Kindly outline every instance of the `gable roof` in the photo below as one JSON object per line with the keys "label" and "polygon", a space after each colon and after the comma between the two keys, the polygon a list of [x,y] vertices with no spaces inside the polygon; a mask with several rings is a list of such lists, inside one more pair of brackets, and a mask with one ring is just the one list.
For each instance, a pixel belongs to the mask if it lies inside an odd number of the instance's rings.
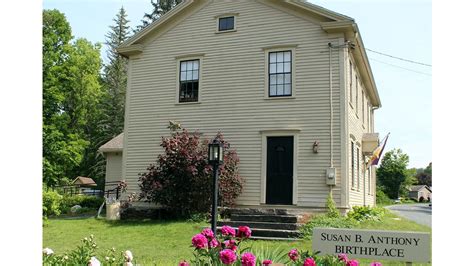
{"label": "gable roof", "polygon": [[88,177],[86,177],[78,176],[73,182],[74,185],[80,185],[93,186],[97,186],[97,185],[93,179]]}
{"label": "gable roof", "polygon": [[123,149],[123,137],[124,133],[123,132],[118,135],[104,144],[99,148],[99,152],[105,153],[108,152],[121,152]]}
{"label": "gable roof", "polygon": [[[278,0],[257,0],[261,3],[271,5],[279,5],[302,15],[304,14],[319,18],[325,18],[319,25],[323,30],[329,33],[343,33],[346,39],[355,45],[353,51],[357,67],[361,70],[361,79],[366,86],[372,106],[377,108],[381,107],[381,102],[364,45],[362,41],[360,32],[354,19],[350,17],[330,10],[303,0],[288,0],[284,1]],[[188,16],[192,13],[186,11],[192,7],[201,4],[206,3],[210,0],[184,0],[171,10],[149,25],[138,32],[119,46],[117,50],[121,55],[127,57],[137,55],[143,52],[145,45],[145,40],[174,19],[179,18],[181,15]]]}
{"label": "gable roof", "polygon": [[426,189],[430,191],[431,193],[431,191],[430,187],[429,187],[425,185],[413,185],[415,186],[411,186],[410,191],[419,191],[424,188],[426,187]]}

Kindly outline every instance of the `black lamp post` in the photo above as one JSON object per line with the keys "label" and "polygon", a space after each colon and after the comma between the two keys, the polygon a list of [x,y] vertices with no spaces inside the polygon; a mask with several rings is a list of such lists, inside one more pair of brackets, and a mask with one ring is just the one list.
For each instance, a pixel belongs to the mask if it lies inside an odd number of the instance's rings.
{"label": "black lamp post", "polygon": [[218,174],[219,165],[223,163],[223,143],[216,139],[214,139],[212,143],[209,143],[208,148],[208,158],[209,164],[213,165],[213,190],[214,188],[213,197],[213,202],[211,214],[211,227],[214,234],[216,236],[217,218],[218,192]]}

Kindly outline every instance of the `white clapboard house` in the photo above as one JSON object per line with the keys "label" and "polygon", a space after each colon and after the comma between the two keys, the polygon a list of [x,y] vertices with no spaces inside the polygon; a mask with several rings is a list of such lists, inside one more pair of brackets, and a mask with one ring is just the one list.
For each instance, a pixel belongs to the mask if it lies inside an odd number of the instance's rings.
{"label": "white clapboard house", "polygon": [[125,179],[128,184],[127,193],[139,192],[138,173],[144,172],[162,150],[160,146],[161,136],[169,136],[169,121],[178,121],[190,131],[198,130],[209,139],[220,130],[240,156],[240,172],[245,181],[243,192],[237,201],[239,207],[260,208],[276,206],[280,208],[320,209],[326,207],[326,199],[331,189],[338,209],[345,211],[356,205],[375,205],[375,170],[363,165],[378,143],[378,134],[374,133],[374,112],[381,104],[359,29],[354,19],[304,1],[257,0],[253,1],[185,0],[158,20],[134,35],[119,47],[118,52],[128,59],[128,81],[124,132],[100,148],[107,158],[107,181]]}

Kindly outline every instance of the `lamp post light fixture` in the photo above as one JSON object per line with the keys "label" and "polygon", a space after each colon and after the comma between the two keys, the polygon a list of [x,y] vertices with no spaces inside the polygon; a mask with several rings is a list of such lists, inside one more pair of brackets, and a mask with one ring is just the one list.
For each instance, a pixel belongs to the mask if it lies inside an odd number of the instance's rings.
{"label": "lamp post light fixture", "polygon": [[218,178],[219,172],[218,174],[219,167],[223,162],[223,143],[215,138],[213,142],[208,144],[208,161],[213,167],[213,201],[211,213],[211,227],[214,234],[216,236],[217,218],[218,193]]}

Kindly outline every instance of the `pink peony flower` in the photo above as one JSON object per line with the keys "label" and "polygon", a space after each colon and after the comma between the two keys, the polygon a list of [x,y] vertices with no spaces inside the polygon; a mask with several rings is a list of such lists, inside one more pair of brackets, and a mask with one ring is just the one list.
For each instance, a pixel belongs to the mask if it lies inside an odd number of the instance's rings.
{"label": "pink peony flower", "polygon": [[339,261],[341,261],[345,263],[347,263],[349,260],[347,255],[342,253],[338,255],[338,256]]}
{"label": "pink peony flower", "polygon": [[238,247],[236,244],[236,241],[234,240],[228,240],[224,241],[224,243],[225,247],[234,251],[236,251]]}
{"label": "pink peony flower", "polygon": [[208,228],[204,229],[201,233],[203,235],[209,239],[210,239],[214,238],[214,234],[212,230]]}
{"label": "pink peony flower", "polygon": [[251,235],[251,229],[247,226],[239,226],[238,228],[237,237],[242,238],[249,238]]}
{"label": "pink peony flower", "polygon": [[356,260],[350,260],[346,262],[346,266],[359,266],[359,262]]}
{"label": "pink peony flower", "polygon": [[230,236],[235,237],[236,233],[235,229],[229,226],[225,225],[223,227],[222,225],[221,231],[223,236]]}
{"label": "pink peony flower", "polygon": [[224,249],[219,253],[219,257],[223,264],[224,263],[225,265],[229,265],[235,262],[237,258],[235,252],[229,249]]}
{"label": "pink peony flower", "polygon": [[256,258],[252,253],[248,252],[242,254],[241,259],[242,266],[255,266],[256,264]]}
{"label": "pink peony flower", "polygon": [[209,242],[208,243],[210,248],[214,248],[218,246],[219,244],[219,243],[216,238],[214,238]]}
{"label": "pink peony flower", "polygon": [[309,257],[310,258],[306,258],[304,262],[303,266],[316,266],[316,264],[313,258]]}
{"label": "pink peony flower", "polygon": [[373,262],[369,265],[372,266],[382,266],[382,263],[378,262]]}
{"label": "pink peony flower", "polygon": [[272,264],[273,263],[272,260],[264,260],[263,262],[263,266],[267,266]]}
{"label": "pink peony flower", "polygon": [[296,250],[298,249],[292,249],[288,254],[288,255],[292,261],[296,261],[298,259],[299,255],[298,251]]}
{"label": "pink peony flower", "polygon": [[178,266],[190,266],[190,265],[185,259],[184,261],[180,262]]}
{"label": "pink peony flower", "polygon": [[202,249],[207,247],[208,246],[208,242],[206,237],[205,236],[201,234],[196,234],[192,239],[192,245],[198,249]]}

